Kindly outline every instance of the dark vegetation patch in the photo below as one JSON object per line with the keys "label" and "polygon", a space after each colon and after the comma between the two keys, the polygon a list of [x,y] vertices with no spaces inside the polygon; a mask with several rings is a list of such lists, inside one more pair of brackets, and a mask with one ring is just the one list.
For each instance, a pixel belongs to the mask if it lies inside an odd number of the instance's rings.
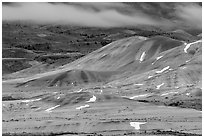
{"label": "dark vegetation patch", "polygon": [[171,131],[157,130],[154,132],[152,133],[157,135],[158,134],[166,135],[179,136],[202,136],[202,134],[186,133],[184,132],[175,131],[169,130]]}
{"label": "dark vegetation patch", "polygon": [[200,110],[201,112],[202,108],[202,99],[200,98],[195,98],[187,99],[187,98],[185,99],[177,97],[173,97],[175,98],[173,100],[172,97],[166,97],[160,98],[162,97],[158,98],[158,97],[156,98],[152,97],[150,98],[146,98],[138,100],[136,100],[140,102],[151,103],[157,105],[171,106],[175,107],[186,108],[190,108],[198,110]]}
{"label": "dark vegetation patch", "polygon": [[24,132],[20,133],[4,133],[1,135],[6,136],[57,136],[64,135],[68,135],[72,136],[75,135],[79,136],[77,135],[84,136],[100,136],[100,134],[94,133],[84,133],[80,132],[82,133],[72,132],[38,132],[34,133],[30,132],[31,133],[27,132]]}
{"label": "dark vegetation patch", "polygon": [[22,100],[25,99],[20,97],[6,96],[2,96],[2,101],[9,101],[18,100]]}
{"label": "dark vegetation patch", "polygon": [[22,70],[28,68],[32,66],[33,65],[29,64],[29,62],[24,59],[20,60],[12,59],[14,60],[8,59],[10,60],[4,59],[2,62],[2,74],[7,74]]}
{"label": "dark vegetation patch", "polygon": [[[72,132],[41,132],[33,133],[23,132],[21,133],[4,133],[1,135],[6,136],[54,136],[67,135],[71,135],[71,136],[75,135],[79,136],[77,135],[84,136],[103,136],[103,132],[97,133],[98,132],[88,133],[84,133],[80,132],[82,133]],[[117,134],[120,135],[132,136],[136,135],[134,136],[141,135],[155,135],[166,136],[164,135],[169,136],[203,136],[200,134],[187,133],[176,131],[171,131],[156,130],[152,131],[147,131],[149,132],[145,131],[137,132],[138,133],[134,132],[129,132],[121,134]],[[108,133],[107,131],[106,133]]]}

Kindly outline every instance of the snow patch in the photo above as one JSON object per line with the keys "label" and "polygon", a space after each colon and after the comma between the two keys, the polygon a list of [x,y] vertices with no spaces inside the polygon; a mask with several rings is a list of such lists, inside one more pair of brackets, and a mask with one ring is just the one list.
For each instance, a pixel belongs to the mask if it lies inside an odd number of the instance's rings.
{"label": "snow patch", "polygon": [[161,73],[168,69],[169,69],[170,66],[168,66],[159,71],[156,71],[156,73]]}
{"label": "snow patch", "polygon": [[160,89],[161,86],[165,84],[163,83],[161,84],[156,86],[156,89]]}
{"label": "snow patch", "polygon": [[164,55],[157,57],[156,56],[156,61],[153,62],[152,65],[158,60],[162,58],[163,56]]}
{"label": "snow patch", "polygon": [[52,110],[60,106],[61,105],[57,105],[55,106],[45,110],[47,112],[53,112],[50,110]]}
{"label": "snow patch", "polygon": [[25,103],[37,101],[41,100],[43,98],[38,98],[38,99],[26,100],[21,101],[21,102],[25,102]]}
{"label": "snow patch", "polygon": [[138,130],[140,129],[140,125],[145,124],[147,123],[145,122],[130,122],[130,126],[134,127],[137,131]]}
{"label": "snow patch", "polygon": [[93,95],[92,99],[91,97],[89,101],[85,101],[88,103],[91,102],[95,102],[96,101],[96,97]]}
{"label": "snow patch", "polygon": [[128,98],[131,99],[132,99],[140,97],[145,97],[149,95],[150,94],[144,94],[142,95],[138,95]]}
{"label": "snow patch", "polygon": [[196,44],[197,43],[202,42],[202,40],[199,40],[188,44],[187,43],[183,44],[187,46],[184,48],[184,52],[187,53],[187,51],[190,47],[192,44]]}
{"label": "snow patch", "polygon": [[170,95],[169,94],[177,93],[179,92],[168,92],[170,93],[165,93],[160,96]]}
{"label": "snow patch", "polygon": [[91,107],[87,104],[83,106],[82,106],[75,108],[78,110],[82,110],[80,109]]}
{"label": "snow patch", "polygon": [[158,57],[155,59],[158,60],[163,57],[163,55]]}
{"label": "snow patch", "polygon": [[140,58],[140,64],[143,60],[144,62],[145,55],[146,57],[146,52],[143,52]]}
{"label": "snow patch", "polygon": [[146,37],[138,36],[139,39],[143,40],[147,40],[147,38]]}
{"label": "snow patch", "polygon": [[81,89],[75,92],[79,92],[78,93],[82,91],[84,89]]}
{"label": "snow patch", "polygon": [[184,41],[184,45],[187,45],[186,41],[185,43]]}
{"label": "snow patch", "polygon": [[102,88],[100,91],[100,94],[104,93],[103,92]]}
{"label": "snow patch", "polygon": [[135,84],[133,85],[140,86],[145,85],[143,84]]}
{"label": "snow patch", "polygon": [[44,34],[37,34],[37,36],[42,37],[46,37],[48,35]]}
{"label": "snow patch", "polygon": [[148,76],[148,79],[154,77],[152,76]]}

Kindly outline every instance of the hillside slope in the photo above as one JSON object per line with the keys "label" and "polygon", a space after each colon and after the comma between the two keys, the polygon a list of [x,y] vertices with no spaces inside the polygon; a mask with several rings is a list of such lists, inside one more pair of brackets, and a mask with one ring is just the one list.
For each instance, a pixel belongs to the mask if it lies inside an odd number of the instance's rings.
{"label": "hillside slope", "polygon": [[[116,41],[73,62],[42,74],[13,80],[9,80],[3,81],[3,103],[2,107],[3,119],[3,135],[186,135],[202,135],[202,51],[202,39],[191,43],[175,40],[165,37],[158,36],[153,38],[133,37]],[[137,124],[141,124],[139,129],[134,129],[131,124]],[[104,54],[105,58],[101,58]]]}
{"label": "hillside slope", "polygon": [[[118,73],[122,74],[125,73],[125,74],[133,72],[136,74],[141,74],[139,73],[150,71],[157,68],[162,68],[161,64],[166,60],[171,58],[176,60],[176,56],[180,55],[184,58],[186,56],[191,54],[186,54],[182,50],[176,55],[172,55],[169,50],[175,49],[177,47],[185,47],[184,41],[183,42],[166,37],[161,36],[157,36],[149,39],[143,37],[139,37],[135,36],[137,37],[132,37],[116,41],[104,47],[93,52],[88,55],[68,64],[55,69],[55,71],[47,72],[42,74],[38,74],[27,78],[22,78],[23,82],[35,80],[36,81],[41,78],[47,80],[49,83],[54,78],[58,78],[57,76],[72,70],[82,70],[102,72],[112,72],[112,75],[109,73],[109,78],[113,75]],[[182,58],[179,63],[172,60],[167,62],[175,65],[172,66],[179,66],[179,64],[183,64],[185,62]],[[18,78],[18,83],[20,80]],[[165,67],[166,65],[162,65]],[[156,61],[159,60],[159,64],[158,61]]]}

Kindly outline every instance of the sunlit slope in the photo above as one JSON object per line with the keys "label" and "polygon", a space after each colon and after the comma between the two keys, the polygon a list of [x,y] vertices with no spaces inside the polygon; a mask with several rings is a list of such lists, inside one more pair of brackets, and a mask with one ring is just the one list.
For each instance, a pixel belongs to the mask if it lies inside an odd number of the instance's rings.
{"label": "sunlit slope", "polygon": [[144,64],[121,75],[117,78],[110,82],[105,85],[109,86],[122,96],[132,99],[137,100],[147,101],[145,102],[161,103],[167,105],[184,107],[193,108],[201,110],[202,108],[202,41],[200,40],[192,43],[186,44],[182,46],[171,49],[162,53],[157,57],[161,58],[155,58],[154,61],[144,65]]}
{"label": "sunlit slope", "polygon": [[157,36],[149,39],[142,37],[131,37],[126,39],[122,39],[114,42],[100,49],[95,51],[84,57],[64,66],[59,67],[54,71],[36,75],[31,77],[17,80],[21,87],[21,83],[26,84],[30,84],[36,86],[42,85],[43,86],[61,86],[76,85],[80,84],[98,82],[107,82],[111,80],[123,78],[123,76],[127,77],[137,75],[157,69],[162,71],[163,68],[176,68],[180,66],[185,63],[196,55],[199,55],[199,46],[195,49],[188,48],[188,53],[184,50],[187,44],[186,42],[176,40],[166,37],[161,36]]}
{"label": "sunlit slope", "polygon": [[[174,75],[172,74],[176,74],[177,79],[178,78],[183,82],[187,82],[191,83],[197,81],[201,81],[202,67],[202,45],[201,41],[197,41],[197,42],[191,44],[189,48],[185,50],[187,46],[187,44],[177,47],[171,49],[163,52],[159,54],[155,57],[150,60],[141,62],[139,66],[133,66],[130,70],[123,74],[124,77],[121,77],[121,81],[125,78],[136,81],[136,80],[140,81],[141,79],[146,80],[152,80],[156,75],[156,78],[163,77],[170,74],[171,79]],[[120,79],[116,80],[114,81],[119,81]],[[141,73],[136,73],[139,72]]]}
{"label": "sunlit slope", "polygon": [[[131,64],[139,64],[144,61],[148,61],[150,59],[154,57],[158,54],[169,49],[179,46],[181,46],[183,43],[179,41],[171,39],[171,38],[159,36],[157,36],[152,38],[146,39],[148,38],[139,37],[139,41],[137,37],[133,37],[125,39],[120,40],[112,43],[98,50],[93,52],[75,63],[77,64],[77,68],[90,70],[111,71],[116,71],[120,70],[125,66],[127,66]],[[70,66],[72,64],[68,64],[66,67]]]}

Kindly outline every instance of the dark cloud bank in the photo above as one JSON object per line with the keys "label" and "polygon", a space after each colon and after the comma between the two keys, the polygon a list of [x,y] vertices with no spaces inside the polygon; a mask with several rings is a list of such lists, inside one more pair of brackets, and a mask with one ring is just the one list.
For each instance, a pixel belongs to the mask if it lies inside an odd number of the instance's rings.
{"label": "dark cloud bank", "polygon": [[37,23],[62,24],[77,25],[81,26],[102,27],[109,27],[132,26],[143,25],[162,26],[166,27],[181,26],[189,26],[193,28],[200,29],[202,28],[202,5],[199,3],[33,3],[3,3],[2,11],[2,15],[3,21],[31,21]]}

